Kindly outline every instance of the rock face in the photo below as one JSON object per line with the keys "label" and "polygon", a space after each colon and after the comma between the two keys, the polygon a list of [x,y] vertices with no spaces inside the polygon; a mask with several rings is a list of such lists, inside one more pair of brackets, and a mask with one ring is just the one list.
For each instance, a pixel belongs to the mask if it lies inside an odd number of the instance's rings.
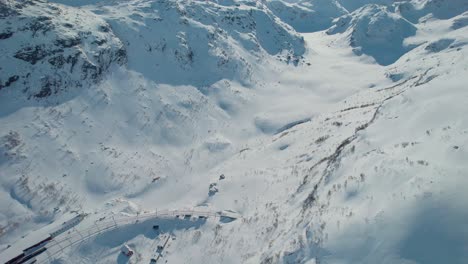
{"label": "rock face", "polygon": [[122,43],[112,32],[109,25],[91,12],[61,5],[48,3],[44,1],[19,1],[8,0],[0,2],[0,93],[10,93],[23,92],[29,98],[42,98],[50,96],[68,88],[82,86],[87,83],[96,83],[109,68],[113,64],[123,65],[126,61],[126,52]]}

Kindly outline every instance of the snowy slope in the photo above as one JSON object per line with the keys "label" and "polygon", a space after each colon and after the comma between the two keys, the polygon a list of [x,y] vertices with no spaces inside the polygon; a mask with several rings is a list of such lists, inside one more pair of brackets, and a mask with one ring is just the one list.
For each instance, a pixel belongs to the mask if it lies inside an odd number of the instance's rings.
{"label": "snowy slope", "polygon": [[416,27],[408,21],[397,14],[390,11],[387,6],[373,5],[366,5],[350,14],[338,18],[334,21],[334,25],[327,32],[328,34],[345,33],[343,36],[349,43],[352,47],[355,47],[354,52],[359,55],[366,54],[373,57],[378,64],[387,65],[394,63],[400,57],[414,47],[403,42],[408,37],[413,36],[416,32]]}
{"label": "snowy slope", "polygon": [[349,12],[345,9],[344,9],[338,1],[322,0],[307,0],[299,1],[296,3],[289,3],[282,1],[274,0],[267,2],[271,10],[280,18],[299,32],[311,32],[324,30],[330,27],[333,19]]}
{"label": "snowy slope", "polygon": [[[305,50],[302,38],[261,6],[194,2],[184,5],[176,1],[131,1],[114,2],[109,6],[72,7],[38,1],[17,3],[2,1],[3,27],[1,44],[3,65],[11,65],[1,72],[2,87],[0,100],[2,121],[1,131],[2,153],[1,163],[2,199],[10,210],[2,212],[2,237],[2,243],[18,237],[37,225],[41,226],[66,212],[100,205],[100,202],[116,196],[134,197],[167,184],[177,185],[179,175],[187,175],[212,166],[242,146],[232,146],[232,141],[250,137],[257,130],[253,123],[249,126],[237,126],[238,115],[253,107],[247,105],[252,98],[247,88],[240,86],[238,82],[249,84],[253,66],[264,60],[270,60],[281,65],[298,64]],[[170,195],[160,202],[172,200]],[[166,189],[175,195],[175,190]]]}
{"label": "snowy slope", "polygon": [[108,24],[97,16],[90,12],[85,12],[40,1],[1,1],[1,24],[0,28],[2,45],[0,51],[1,55],[0,62],[2,66],[0,78],[0,88],[3,94],[7,93],[18,98],[22,94],[28,98],[34,97],[43,98],[58,93],[66,87],[79,87],[99,81],[112,64],[123,65],[126,60],[126,53],[122,43],[111,31]]}
{"label": "snowy slope", "polygon": [[277,55],[297,64],[305,50],[302,38],[277,18],[264,6],[256,1],[186,1],[171,1],[141,0],[139,1],[103,1],[96,5],[83,7],[98,14],[111,24],[113,29],[126,45],[129,53],[129,68],[143,74],[147,78],[166,84],[208,86],[224,78],[237,81],[247,85],[253,80],[252,72],[257,60],[261,59],[267,55]]}
{"label": "snowy slope", "polygon": [[[240,218],[234,221],[187,219],[175,216],[139,222],[107,231],[72,246],[64,242],[65,250],[47,260],[53,263],[145,263],[156,254],[157,245],[166,244],[157,263],[402,263],[409,264],[466,263],[468,242],[465,199],[468,122],[466,117],[468,34],[466,1],[315,1],[173,1],[152,0],[116,1],[82,0],[72,2],[57,0],[54,4],[38,1],[25,1],[16,6],[9,2],[2,6],[2,25],[0,49],[8,51],[0,58],[26,70],[21,77],[17,68],[1,66],[0,117],[0,261],[11,255],[78,212],[88,213],[84,221],[75,227],[74,234],[82,235],[94,228],[102,228],[115,217],[138,219],[138,215],[167,209],[208,211],[233,210]],[[58,49],[56,40],[68,36],[81,36],[83,31],[90,32],[77,43],[40,59],[34,64],[15,58],[18,44]],[[80,51],[80,66],[89,63],[103,68],[95,78],[66,63],[58,69],[48,62],[49,57],[65,55]],[[57,86],[52,94],[37,98],[37,86],[24,92],[21,88],[45,75],[59,76],[71,84]],[[49,17],[51,29],[33,38],[34,31],[25,28],[38,14]],[[119,253],[124,243],[137,252],[130,259]],[[72,29],[63,25],[71,19],[79,19]],[[16,73],[23,81],[5,83]],[[105,39],[109,45],[93,45],[95,39]],[[150,226],[160,224],[161,231],[155,232]],[[106,54],[99,61],[91,54]],[[70,15],[56,16],[56,10]],[[55,240],[67,239],[67,233]]]}
{"label": "snowy slope", "polygon": [[[463,102],[468,95],[463,84],[467,77],[466,44],[456,45],[434,52],[431,46],[441,38],[453,38],[455,43],[466,43],[466,29],[454,33],[449,30],[452,21],[438,21],[420,28],[417,41],[424,39],[427,43],[404,56],[401,62],[388,68],[389,73],[396,70],[404,77],[393,85],[380,85],[346,99],[336,111],[322,115],[257,144],[214,170],[213,174],[225,173],[229,177],[227,182],[220,182],[220,191],[213,198],[212,203],[217,206],[230,205],[246,217],[245,221],[222,229],[221,233],[204,235],[205,243],[215,247],[208,253],[197,255],[180,243],[167,260],[185,263],[195,255],[200,257],[195,262],[261,263],[465,263],[468,257],[466,251],[467,211],[463,204],[467,197],[461,186],[466,186],[465,173],[467,120],[463,114],[466,107]],[[310,35],[316,39],[320,35]]]}
{"label": "snowy slope", "polygon": [[426,17],[427,18],[432,17],[440,19],[449,19],[454,17],[466,11],[468,7],[468,1],[460,1],[438,0],[424,0],[422,1],[410,1],[397,3],[396,6],[399,12],[409,20],[415,22],[422,18]]}

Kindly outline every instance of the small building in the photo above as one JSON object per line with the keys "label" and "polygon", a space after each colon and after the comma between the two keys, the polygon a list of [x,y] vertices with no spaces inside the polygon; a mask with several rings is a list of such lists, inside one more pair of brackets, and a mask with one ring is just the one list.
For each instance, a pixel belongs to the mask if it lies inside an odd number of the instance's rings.
{"label": "small building", "polygon": [[134,253],[132,249],[127,245],[126,244],[122,246],[121,249],[122,254],[126,255],[127,257],[131,257]]}

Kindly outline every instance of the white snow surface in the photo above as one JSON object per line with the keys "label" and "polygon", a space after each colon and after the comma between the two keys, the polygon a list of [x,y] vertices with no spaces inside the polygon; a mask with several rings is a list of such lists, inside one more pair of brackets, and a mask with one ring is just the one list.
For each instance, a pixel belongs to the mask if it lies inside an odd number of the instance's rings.
{"label": "white snow surface", "polygon": [[[240,218],[234,221],[157,218],[106,231],[44,259],[51,263],[148,263],[160,244],[166,245],[157,263],[224,263],[391,264],[463,264],[468,262],[468,196],[466,192],[468,164],[468,89],[468,0],[347,1],[343,0],[258,1],[236,0],[78,0],[74,1],[2,0],[0,4],[0,258],[1,264],[78,213],[87,213],[85,220],[73,228],[79,232],[93,228],[115,216],[138,218],[139,214],[164,210],[199,210],[213,212],[228,210]],[[124,257],[119,250],[125,243],[136,252],[131,258]],[[159,234],[150,227],[157,222],[162,227]]]}

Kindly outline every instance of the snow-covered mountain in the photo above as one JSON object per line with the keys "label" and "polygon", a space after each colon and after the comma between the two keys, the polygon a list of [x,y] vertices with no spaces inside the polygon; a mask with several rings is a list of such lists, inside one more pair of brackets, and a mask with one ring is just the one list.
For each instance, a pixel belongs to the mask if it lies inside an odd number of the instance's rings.
{"label": "snow-covered mountain", "polygon": [[[105,193],[121,192],[126,196],[134,196],[157,186],[154,179],[164,179],[167,175],[190,173],[194,168],[211,166],[240,147],[231,148],[231,141],[252,134],[245,126],[236,127],[235,121],[240,112],[247,114],[248,89],[240,85],[254,85],[253,69],[271,59],[281,65],[304,63],[301,57],[305,50],[303,38],[271,13],[267,8],[254,2],[229,2],[217,4],[209,2],[151,1],[74,2],[74,6],[70,6],[42,1],[2,2],[2,31],[1,114],[8,125],[2,127],[2,181],[7,185],[5,195],[19,208],[4,213],[3,232],[26,232],[29,228],[16,226],[42,224],[61,214],[93,202],[83,200],[89,194],[113,196]],[[196,165],[194,154],[202,160],[211,155],[213,159]],[[217,130],[222,130],[230,136],[220,134]],[[17,178],[17,169],[24,172]],[[144,177],[137,169],[146,171]],[[255,131],[253,124],[249,129]]]}
{"label": "snow-covered mountain", "polygon": [[122,42],[112,32],[109,26],[103,19],[88,11],[83,11],[65,6],[51,4],[40,1],[5,1],[1,3],[1,51],[0,63],[2,68],[0,77],[2,93],[12,94],[18,92],[28,98],[34,97],[43,98],[60,92],[66,88],[85,86],[89,83],[96,83],[102,78],[112,64],[123,65],[126,60],[126,54]]}
{"label": "snow-covered mountain", "polygon": [[[37,258],[38,263],[147,263],[158,254],[157,263],[349,263],[460,264],[468,262],[468,209],[464,206],[468,153],[467,89],[468,73],[468,0],[355,0],[282,0],[260,1],[238,0],[72,0],[1,0],[0,11],[0,262],[5,262],[78,212],[88,214],[82,222],[52,240]],[[190,221],[194,216],[136,221],[115,230],[104,225],[108,219],[138,219],[138,215],[165,210],[191,209],[213,212],[225,210],[240,217],[233,222],[214,219]],[[129,258],[119,252],[125,243],[136,253]],[[74,244],[71,236],[81,237],[90,234],[90,238]],[[91,228],[101,230],[91,237]],[[162,231],[155,232],[155,222]]]}
{"label": "snow-covered mountain", "polygon": [[333,19],[349,12],[336,0],[305,0],[292,3],[281,1],[272,0],[272,1],[267,2],[271,10],[279,17],[294,28],[297,32],[313,32],[327,29],[331,26]]}
{"label": "snow-covered mountain", "polygon": [[415,46],[404,43],[405,39],[416,34],[417,27],[398,14],[391,12],[387,6],[379,5],[367,5],[349,14],[340,17],[335,20],[333,26],[327,30],[328,34],[342,33],[343,42],[349,41],[349,45],[355,48],[354,51],[357,55],[366,54],[373,57],[377,63],[384,65],[388,65],[393,63]]}
{"label": "snow-covered mountain", "polygon": [[[210,1],[162,1],[94,1],[99,5],[85,6],[81,9],[87,9],[97,13],[109,23],[114,31],[127,46],[129,61],[129,68],[143,74],[146,78],[169,84],[184,84],[206,86],[225,78],[243,83],[248,85],[252,78],[252,67],[256,67],[255,61],[267,55],[278,55],[292,62],[298,63],[305,50],[303,39],[275,16],[263,5],[254,1],[221,1],[217,3]],[[76,1],[73,5],[88,4],[90,1]],[[69,1],[60,1],[65,4]]]}

